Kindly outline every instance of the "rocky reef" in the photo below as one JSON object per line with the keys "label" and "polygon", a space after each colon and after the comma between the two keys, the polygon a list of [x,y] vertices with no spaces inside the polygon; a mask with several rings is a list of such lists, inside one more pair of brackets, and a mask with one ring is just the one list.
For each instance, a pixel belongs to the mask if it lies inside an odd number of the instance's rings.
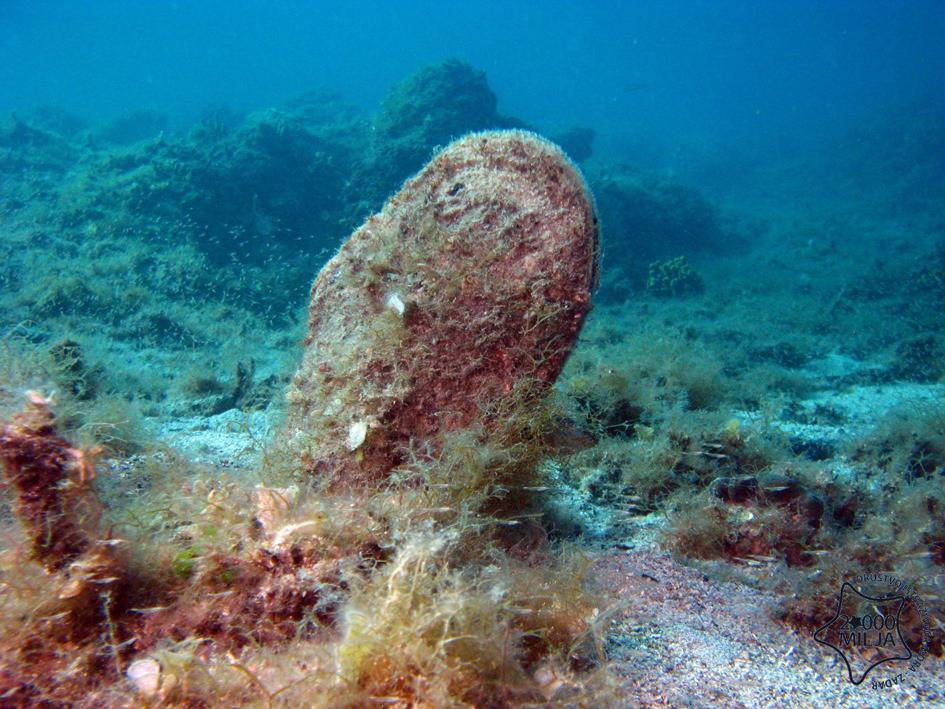
{"label": "rocky reef", "polygon": [[[574,160],[589,160],[594,132],[586,128],[532,127],[499,111],[497,99],[482,71],[453,60],[425,67],[392,88],[374,115],[364,115],[336,96],[314,90],[274,107],[245,115],[211,108],[187,131],[176,131],[150,113],[128,114],[106,129],[87,128],[81,120],[52,108],[24,113],[0,125],[0,198],[10,239],[0,246],[0,293],[7,303],[0,318],[7,326],[27,320],[65,323],[87,315],[104,324],[115,339],[151,342],[162,347],[199,345],[211,338],[201,323],[249,317],[246,329],[259,329],[262,320],[283,322],[291,315],[287,304],[303,297],[312,276],[341,242],[441,147],[469,131],[528,127],[555,137]],[[644,290],[647,264],[692,250],[711,252],[730,241],[713,210],[698,193],[663,177],[588,164],[588,183],[599,197],[606,283],[626,278],[624,287],[604,293],[611,299]],[[206,310],[195,316],[194,303]],[[110,285],[120,275],[120,287]]]}
{"label": "rocky reef", "polygon": [[624,168],[609,168],[592,171],[589,178],[599,204],[605,237],[604,246],[606,273],[604,298],[609,300],[626,298],[627,293],[645,288],[649,266],[652,262],[673,259],[682,254],[716,254],[728,252],[741,238],[723,227],[717,210],[698,191],[662,177]]}

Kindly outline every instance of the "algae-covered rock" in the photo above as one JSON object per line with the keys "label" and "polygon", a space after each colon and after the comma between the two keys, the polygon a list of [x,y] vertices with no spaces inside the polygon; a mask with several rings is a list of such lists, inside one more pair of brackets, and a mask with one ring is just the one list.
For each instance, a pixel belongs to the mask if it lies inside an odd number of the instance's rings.
{"label": "algae-covered rock", "polygon": [[485,73],[465,63],[454,59],[424,67],[394,86],[385,97],[374,121],[373,140],[364,167],[353,180],[370,199],[379,203],[393,192],[404,179],[422,167],[435,149],[468,132],[504,128],[525,128],[523,122],[497,114],[497,98],[488,83]]}
{"label": "algae-covered rock", "polygon": [[[0,175],[18,175],[18,181],[27,178],[31,180],[46,173],[64,173],[78,157],[79,150],[67,140],[59,135],[31,125],[18,119],[15,114],[0,124]],[[10,186],[4,185],[2,192],[5,195],[12,191],[16,183],[12,181]]]}
{"label": "algae-covered rock", "polygon": [[635,287],[646,286],[649,263],[672,258],[679,255],[721,251],[733,245],[734,237],[724,232],[715,209],[699,192],[669,180],[618,169],[591,176],[590,181],[597,197],[605,234],[605,263],[609,274],[605,274],[602,298],[621,299],[623,294],[606,281],[619,277],[628,278]]}
{"label": "algae-covered rock", "polygon": [[170,124],[168,117],[159,111],[145,109],[129,112],[116,118],[95,133],[95,138],[114,145],[131,145],[143,141],[154,139],[169,130]]}
{"label": "algae-covered rock", "polygon": [[439,434],[468,426],[520,390],[541,391],[556,379],[582,326],[598,276],[598,225],[593,201],[579,172],[556,146],[526,131],[501,131],[467,135],[444,149],[356,232],[320,272],[312,288],[309,329],[303,361],[290,388],[286,438],[308,468],[342,482],[377,480],[403,461],[405,449],[433,451]]}
{"label": "algae-covered rock", "polygon": [[497,98],[489,86],[485,73],[459,60],[448,60],[441,63],[425,67],[394,86],[384,99],[376,123],[376,129],[387,139],[395,139],[414,134],[422,134],[426,140],[443,140],[473,124],[488,125],[496,120]]}

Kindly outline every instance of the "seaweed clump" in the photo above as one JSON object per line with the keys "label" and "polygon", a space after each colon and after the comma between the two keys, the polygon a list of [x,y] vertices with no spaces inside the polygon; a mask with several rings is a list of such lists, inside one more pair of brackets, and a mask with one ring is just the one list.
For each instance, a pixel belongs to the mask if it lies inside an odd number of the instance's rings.
{"label": "seaweed clump", "polygon": [[880,423],[876,430],[847,444],[846,459],[858,474],[855,482],[836,478],[818,461],[782,461],[761,467],[755,474],[718,477],[702,493],[679,499],[670,513],[664,539],[679,556],[702,560],[725,560],[736,564],[747,578],[769,579],[772,567],[781,567],[779,618],[810,633],[831,620],[840,581],[853,578],[870,568],[911,582],[932,614],[933,621],[925,630],[914,603],[908,604],[901,619],[902,635],[913,650],[940,656],[945,650],[945,628],[935,619],[945,607],[937,590],[945,560],[945,504],[940,483],[945,464],[945,429],[940,411],[931,411],[917,417],[912,410],[904,418],[894,416]]}
{"label": "seaweed clump", "polygon": [[649,265],[646,283],[646,290],[650,293],[659,297],[679,297],[703,293],[705,286],[704,281],[691,267],[684,256],[679,256],[675,258],[663,261],[655,261]]}
{"label": "seaweed clump", "polygon": [[89,459],[89,453],[72,447],[56,435],[47,400],[33,391],[29,396],[29,408],[13,422],[5,425],[0,435],[0,457],[9,480],[17,492],[17,515],[24,525],[31,544],[32,556],[51,571],[56,571],[85,553],[93,544],[80,519],[92,513],[93,509],[82,509],[87,501],[87,488],[94,476],[94,465]]}

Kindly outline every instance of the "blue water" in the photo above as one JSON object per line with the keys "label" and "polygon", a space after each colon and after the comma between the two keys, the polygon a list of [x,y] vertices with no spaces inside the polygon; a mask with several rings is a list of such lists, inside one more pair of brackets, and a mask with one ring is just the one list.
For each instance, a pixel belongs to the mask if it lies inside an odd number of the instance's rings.
{"label": "blue water", "polygon": [[770,141],[814,135],[856,117],[865,109],[892,101],[945,97],[945,8],[939,0],[743,2],[730,1],[600,2],[322,2],[90,0],[86,2],[7,0],[0,4],[0,112],[36,104],[55,104],[96,120],[140,108],[157,108],[184,125],[209,104],[225,103],[240,109],[272,105],[289,95],[316,86],[334,88],[362,107],[372,108],[391,84],[423,65],[454,55],[486,71],[506,113],[547,125],[587,124],[599,130],[603,143],[649,143],[668,153],[676,140]]}

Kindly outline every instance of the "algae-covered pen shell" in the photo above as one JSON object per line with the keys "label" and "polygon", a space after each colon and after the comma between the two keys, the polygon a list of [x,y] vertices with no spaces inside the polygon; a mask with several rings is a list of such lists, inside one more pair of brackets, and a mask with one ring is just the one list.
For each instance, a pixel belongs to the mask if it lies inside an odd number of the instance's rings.
{"label": "algae-covered pen shell", "polygon": [[[303,453],[306,467],[341,482],[377,480],[399,463],[404,447],[434,440],[438,434],[470,425],[491,404],[528,384],[537,393],[555,381],[583,324],[598,277],[598,221],[593,200],[579,171],[556,145],[523,130],[471,134],[449,145],[357,230],[320,272],[312,287],[305,355],[291,387],[285,440]],[[342,407],[325,416],[327,401],[341,401]],[[352,429],[352,422],[375,421],[368,430]],[[331,362],[330,376],[325,376],[324,362]]]}

